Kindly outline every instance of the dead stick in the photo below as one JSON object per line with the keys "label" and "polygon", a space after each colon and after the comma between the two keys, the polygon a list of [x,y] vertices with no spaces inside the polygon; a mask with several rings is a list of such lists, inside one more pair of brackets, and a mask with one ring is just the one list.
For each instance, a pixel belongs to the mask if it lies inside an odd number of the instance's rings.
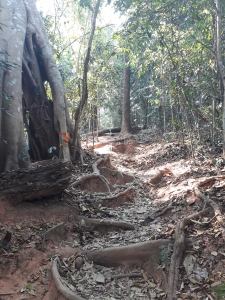
{"label": "dead stick", "polygon": [[0,296],[10,295],[20,293],[20,291],[18,291],[16,292],[1,293],[0,291]]}
{"label": "dead stick", "polygon": [[125,274],[120,274],[111,276],[111,280],[125,278],[129,277],[130,278],[143,278],[143,274],[139,273],[129,273]]}
{"label": "dead stick", "polygon": [[168,287],[167,300],[174,300],[176,295],[177,287],[179,276],[179,269],[182,257],[183,252],[185,248],[185,236],[184,231],[185,227],[191,223],[191,219],[196,219],[200,217],[205,216],[209,214],[210,210],[209,208],[206,209],[201,211],[193,214],[189,216],[178,222],[175,232],[175,242],[173,248],[173,253],[171,259],[171,261],[168,278]]}
{"label": "dead stick", "polygon": [[81,216],[77,216],[77,220],[81,222],[83,219],[84,223],[85,221],[86,227],[94,229],[100,227],[100,226],[103,227],[112,226],[120,228],[126,230],[135,230],[135,226],[132,224],[120,221],[106,220],[98,219],[94,219]]}

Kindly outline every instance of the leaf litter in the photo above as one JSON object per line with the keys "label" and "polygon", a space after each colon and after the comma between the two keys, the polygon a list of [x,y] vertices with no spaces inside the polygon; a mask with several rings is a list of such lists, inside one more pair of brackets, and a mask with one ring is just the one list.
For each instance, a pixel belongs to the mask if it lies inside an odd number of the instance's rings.
{"label": "leaf litter", "polygon": [[[121,171],[135,174],[135,181],[117,189],[122,192],[126,187],[132,187],[135,192],[133,202],[127,202],[122,206],[109,208],[99,203],[100,197],[71,188],[66,190],[62,198],[70,207],[77,207],[85,217],[94,218],[101,220],[116,220],[135,224],[135,230],[111,232],[104,234],[86,227],[85,222],[73,220],[69,232],[71,236],[70,240],[71,246],[90,251],[166,238],[171,240],[172,246],[177,222],[186,216],[199,211],[204,207],[204,203],[193,194],[193,187],[196,182],[212,176],[224,175],[224,166],[219,161],[219,155],[212,156],[202,149],[197,151],[195,161],[189,157],[189,147],[178,142],[174,143],[160,143],[153,144],[146,140],[144,145],[140,137],[134,155],[126,155],[118,153],[110,153],[113,164]],[[225,282],[224,266],[225,262],[225,245],[221,229],[213,215],[206,220],[199,220],[186,228],[185,233],[187,241],[180,271],[177,295],[178,299],[216,299],[215,293]],[[59,270],[64,284],[86,299],[166,299],[166,292],[160,289],[157,283],[153,279],[143,275],[144,270],[139,267],[128,269],[124,267],[108,268],[94,264],[86,258],[82,258],[86,261],[78,271],[74,266],[75,254],[65,259],[61,252]],[[45,221],[28,225],[22,222],[15,224],[11,223],[12,240],[2,247],[1,261],[18,257],[25,248],[33,248],[39,251],[46,251],[42,246],[42,234],[61,222],[54,222],[50,223]],[[225,195],[224,180],[215,180],[212,185],[207,188],[203,189],[204,194],[218,203],[224,213],[224,199]],[[34,279],[36,274],[30,274],[31,285],[28,281],[23,292],[36,294],[42,285],[48,284],[48,272],[46,268],[43,274],[39,275],[39,279]],[[85,167],[75,166],[73,180],[75,180],[83,174],[91,174],[91,165],[98,157],[97,153],[93,155],[87,154]],[[173,175],[165,175],[157,186],[153,187],[148,184],[150,177],[154,175],[156,168],[167,167],[173,171]],[[171,250],[161,260],[161,266],[168,276],[168,271]],[[10,226],[0,223],[0,231],[3,241]],[[139,274],[139,277],[119,277],[125,274]],[[156,216],[171,204],[171,208],[162,215]],[[65,247],[67,241],[60,240],[60,246]],[[48,249],[49,257],[54,257],[53,253]],[[12,294],[10,299],[16,299]]]}

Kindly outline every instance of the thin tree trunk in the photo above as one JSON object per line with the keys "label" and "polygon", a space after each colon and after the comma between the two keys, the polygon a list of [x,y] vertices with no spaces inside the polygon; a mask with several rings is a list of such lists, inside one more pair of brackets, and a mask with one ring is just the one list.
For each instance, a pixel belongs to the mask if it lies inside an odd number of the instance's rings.
{"label": "thin tree trunk", "polygon": [[184,106],[184,110],[186,115],[187,125],[187,129],[190,141],[191,149],[192,157],[195,158],[194,153],[194,148],[192,136],[191,124],[190,119],[189,113],[186,106]]}
{"label": "thin tree trunk", "polygon": [[164,98],[165,94],[163,97],[163,122],[164,134],[166,131],[166,109],[165,96]]}
{"label": "thin tree trunk", "polygon": [[100,5],[101,0],[97,0],[92,20],[92,26],[88,43],[88,46],[86,56],[84,62],[83,78],[82,87],[82,96],[75,113],[75,122],[73,138],[73,145],[74,149],[73,154],[73,159],[75,160],[77,152],[81,153],[81,148],[80,143],[78,139],[78,132],[81,115],[83,109],[85,104],[86,104],[88,97],[87,75],[88,71],[88,67],[89,63],[92,44],[93,39],[95,30],[97,16]]}
{"label": "thin tree trunk", "polygon": [[[0,153],[4,153],[2,151],[3,144],[2,146],[1,132],[2,132],[1,125],[1,120],[3,111],[2,108],[2,103],[3,93],[2,89],[4,80],[4,69],[6,65],[7,55],[7,51],[6,53],[7,48],[7,44],[5,39],[0,39],[0,59],[2,66],[1,68],[0,66]],[[2,156],[1,154],[0,161],[0,171],[1,169],[1,165],[3,164],[2,160]]]}
{"label": "thin tree trunk", "polygon": [[95,124],[95,128],[96,134],[95,139],[96,137],[96,142],[99,142],[98,137],[98,108],[96,105],[96,109]]}
{"label": "thin tree trunk", "polygon": [[163,67],[161,67],[161,84],[162,96],[162,100],[163,116],[163,131],[165,134],[166,130],[166,98],[164,86],[163,70]]}
{"label": "thin tree trunk", "polygon": [[122,118],[122,122],[121,133],[127,133],[131,132],[130,115],[130,69],[128,53],[126,51],[124,54],[124,62],[125,66],[124,71],[124,92],[123,103]]}
{"label": "thin tree trunk", "polygon": [[[88,11],[87,17],[86,19],[84,31],[80,42],[78,53],[76,67],[76,73],[78,77],[80,67],[80,63],[81,51],[85,37],[87,33],[88,23],[88,22],[90,15],[90,11]],[[76,89],[76,84],[75,86],[75,91]]]}
{"label": "thin tree trunk", "polygon": [[148,125],[149,121],[148,123],[149,115],[149,101],[147,101],[147,105],[146,116],[146,120],[144,126],[144,128],[148,128]]}
{"label": "thin tree trunk", "polygon": [[163,123],[164,125],[163,118],[163,108],[162,103],[160,103],[158,109],[158,121],[159,119],[158,124],[158,128],[159,128],[162,133],[163,131],[164,126]]}
{"label": "thin tree trunk", "polygon": [[216,101],[214,96],[213,99],[213,104],[212,119],[212,148],[214,152],[215,150],[215,115]]}
{"label": "thin tree trunk", "polygon": [[176,132],[175,121],[175,114],[174,105],[172,103],[172,99],[170,95],[170,99],[171,113],[171,117],[172,125],[172,129],[174,133]]}
{"label": "thin tree trunk", "polygon": [[221,35],[222,11],[222,2],[219,0],[215,0],[216,8],[216,42],[216,50],[218,66],[219,71],[221,80],[223,87],[222,91],[223,107],[223,156],[225,159],[225,71],[223,62],[222,58],[221,47]]}

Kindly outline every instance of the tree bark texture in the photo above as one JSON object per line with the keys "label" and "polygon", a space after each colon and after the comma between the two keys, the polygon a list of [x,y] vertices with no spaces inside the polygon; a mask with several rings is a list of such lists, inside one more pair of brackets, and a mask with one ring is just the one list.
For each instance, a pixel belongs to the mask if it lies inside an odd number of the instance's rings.
{"label": "tree bark texture", "polygon": [[124,55],[124,65],[125,63],[124,72],[124,93],[123,100],[122,119],[122,123],[121,132],[124,133],[128,133],[131,131],[130,118],[130,72],[129,57],[127,52],[125,52]]}
{"label": "tree bark texture", "polygon": [[[1,5],[0,20],[3,25],[0,34],[0,47],[4,46],[0,59],[5,59],[7,64],[12,66],[5,70],[1,68],[0,75],[0,88],[3,92],[2,101],[0,100],[2,115],[2,119],[0,125],[0,149],[3,154],[0,164],[0,172],[28,166],[30,159],[34,161],[45,159],[49,159],[55,156],[70,160],[70,155],[68,143],[71,128],[70,123],[62,80],[51,50],[42,20],[36,7],[35,0],[1,0]],[[48,99],[44,85],[45,80],[49,82],[53,99]],[[25,144],[24,131],[24,124],[26,128],[28,141]]]}
{"label": "tree bark texture", "polygon": [[[2,143],[1,134],[1,127],[2,111],[2,107],[3,93],[2,89],[4,76],[4,68],[6,65],[6,53],[7,45],[6,40],[2,39],[0,39],[0,61],[2,65],[2,68],[0,68],[0,151],[2,154],[1,149],[2,151],[2,146],[1,141]],[[2,156],[0,156],[0,166],[2,162],[1,161]]]}
{"label": "tree bark texture", "polygon": [[0,44],[4,46],[2,54],[5,64],[12,64],[11,68],[5,68],[1,70],[1,85],[0,89],[3,93],[1,111],[2,115],[0,127],[1,135],[1,159],[0,170],[9,170],[29,165],[29,157],[26,152],[25,147],[25,141],[23,133],[22,94],[21,81],[22,83],[22,70],[23,44],[24,44],[27,22],[25,6],[23,2],[19,4],[17,0],[1,0],[1,5],[0,18],[2,25],[0,36]]}
{"label": "tree bark texture", "polygon": [[18,202],[36,199],[40,197],[47,196],[55,195],[61,193],[64,189],[68,187],[71,177],[72,166],[71,162],[66,161],[62,160],[45,160],[47,161],[37,162],[31,165],[31,167],[27,169],[17,169],[12,171],[6,172],[0,174],[0,200],[5,200],[9,201]]}

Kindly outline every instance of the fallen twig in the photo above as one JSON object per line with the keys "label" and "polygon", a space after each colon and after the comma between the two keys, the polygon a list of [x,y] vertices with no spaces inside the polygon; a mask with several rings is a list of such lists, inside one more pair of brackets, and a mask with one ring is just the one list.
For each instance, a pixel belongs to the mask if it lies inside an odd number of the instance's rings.
{"label": "fallen twig", "polygon": [[115,231],[122,229],[123,230],[135,230],[135,226],[132,224],[120,221],[107,220],[97,219],[93,219],[81,216],[78,216],[77,218],[80,223],[82,219],[87,227],[92,229],[93,230],[104,231],[104,232],[116,230]]}
{"label": "fallen twig", "polygon": [[125,278],[129,277],[127,278],[143,278],[143,274],[139,273],[128,273],[126,274],[120,274],[111,276],[111,280]]}
{"label": "fallen twig", "polygon": [[0,291],[0,296],[11,295],[16,294],[21,292],[19,291],[15,292],[1,293]]}

